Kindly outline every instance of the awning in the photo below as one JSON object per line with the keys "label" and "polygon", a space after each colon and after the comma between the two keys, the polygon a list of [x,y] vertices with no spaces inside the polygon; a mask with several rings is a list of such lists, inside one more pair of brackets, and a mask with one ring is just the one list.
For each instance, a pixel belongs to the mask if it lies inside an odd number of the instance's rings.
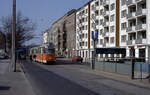
{"label": "awning", "polygon": [[126,54],[126,49],[124,48],[96,48],[96,54]]}

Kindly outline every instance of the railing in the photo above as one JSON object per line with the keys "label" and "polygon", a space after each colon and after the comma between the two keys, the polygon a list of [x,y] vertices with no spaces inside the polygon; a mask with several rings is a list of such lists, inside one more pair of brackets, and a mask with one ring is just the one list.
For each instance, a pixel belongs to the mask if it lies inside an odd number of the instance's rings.
{"label": "railing", "polygon": [[138,44],[142,44],[146,43],[146,39],[143,39],[139,38],[141,39],[136,39],[135,43]]}
{"label": "railing", "polygon": [[139,2],[144,1],[146,0],[136,0],[136,2]]}
{"label": "railing", "polygon": [[129,5],[136,4],[135,0],[128,0],[126,4],[129,6]]}
{"label": "railing", "polygon": [[103,24],[104,28],[106,26],[109,26],[109,22],[108,21],[104,21]]}
{"label": "railing", "polygon": [[135,12],[131,12],[133,13],[128,13],[127,15],[127,19],[134,17],[135,17]]}
{"label": "railing", "polygon": [[135,31],[135,26],[131,26],[133,27],[127,27],[127,28],[126,32],[130,32]]}
{"label": "railing", "polygon": [[109,5],[109,0],[104,0],[103,2],[103,6]]}
{"label": "railing", "polygon": [[109,15],[109,11],[104,11],[103,14],[103,16]]}
{"label": "railing", "polygon": [[132,40],[128,40],[127,43],[127,45],[132,45]]}
{"label": "railing", "polygon": [[146,15],[147,12],[146,11],[148,10],[144,9],[138,9],[136,12],[136,16],[142,15]]}
{"label": "railing", "polygon": [[138,30],[146,29],[146,24],[141,24],[137,25],[135,29]]}

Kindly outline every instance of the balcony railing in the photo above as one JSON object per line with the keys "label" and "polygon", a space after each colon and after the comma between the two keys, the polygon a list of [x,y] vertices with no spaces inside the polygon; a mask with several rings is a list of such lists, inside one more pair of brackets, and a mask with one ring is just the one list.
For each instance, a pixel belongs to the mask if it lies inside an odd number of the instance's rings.
{"label": "balcony railing", "polygon": [[103,16],[105,16],[109,15],[109,11],[104,11],[103,14]]}
{"label": "balcony railing", "polygon": [[127,45],[132,45],[132,40],[128,40],[127,43]]}
{"label": "balcony railing", "polygon": [[126,4],[129,6],[130,5],[136,4],[136,1],[134,0],[128,0]]}
{"label": "balcony railing", "polygon": [[104,47],[106,47],[106,43],[104,41],[103,46]]}
{"label": "balcony railing", "polygon": [[127,19],[134,18],[135,16],[135,12],[131,12],[133,13],[128,13],[127,15]]}
{"label": "balcony railing", "polygon": [[139,2],[144,1],[146,0],[136,0],[136,2]]}
{"label": "balcony railing", "polygon": [[139,24],[136,26],[136,30],[146,30],[146,24]]}
{"label": "balcony railing", "polygon": [[109,0],[104,0],[103,2],[103,6],[109,5]]}
{"label": "balcony railing", "polygon": [[146,39],[136,39],[135,43],[138,44],[146,44]]}
{"label": "balcony railing", "polygon": [[109,22],[108,21],[104,21],[103,24],[104,27],[109,26]]}
{"label": "balcony railing", "polygon": [[145,9],[138,9],[136,12],[136,16],[142,15],[146,15],[147,14],[147,10]]}
{"label": "balcony railing", "polygon": [[109,32],[108,31],[104,31],[102,35],[104,37],[109,36]]}
{"label": "balcony railing", "polygon": [[134,32],[135,30],[135,26],[131,26],[133,27],[127,27],[127,30],[125,31],[130,32]]}

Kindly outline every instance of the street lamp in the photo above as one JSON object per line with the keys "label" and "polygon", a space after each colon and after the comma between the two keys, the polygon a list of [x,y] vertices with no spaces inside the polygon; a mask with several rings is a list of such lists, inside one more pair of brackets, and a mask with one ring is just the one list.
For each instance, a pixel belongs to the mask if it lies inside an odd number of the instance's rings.
{"label": "street lamp", "polygon": [[12,63],[14,66],[14,72],[16,72],[16,56],[15,52],[16,54],[15,49],[15,39],[16,25],[16,0],[13,0],[13,4],[12,8],[13,6],[12,11],[13,11],[12,14],[12,53],[11,57],[12,59]]}

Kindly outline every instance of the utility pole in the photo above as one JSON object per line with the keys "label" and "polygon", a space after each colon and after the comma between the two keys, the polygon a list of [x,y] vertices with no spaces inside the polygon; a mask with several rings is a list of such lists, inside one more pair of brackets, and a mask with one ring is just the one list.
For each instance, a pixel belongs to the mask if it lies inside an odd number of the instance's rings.
{"label": "utility pole", "polygon": [[12,12],[13,10],[12,15],[12,51],[11,58],[12,64],[14,68],[14,72],[16,72],[16,56],[15,47],[15,43],[16,29],[16,0],[13,0],[13,5]]}

